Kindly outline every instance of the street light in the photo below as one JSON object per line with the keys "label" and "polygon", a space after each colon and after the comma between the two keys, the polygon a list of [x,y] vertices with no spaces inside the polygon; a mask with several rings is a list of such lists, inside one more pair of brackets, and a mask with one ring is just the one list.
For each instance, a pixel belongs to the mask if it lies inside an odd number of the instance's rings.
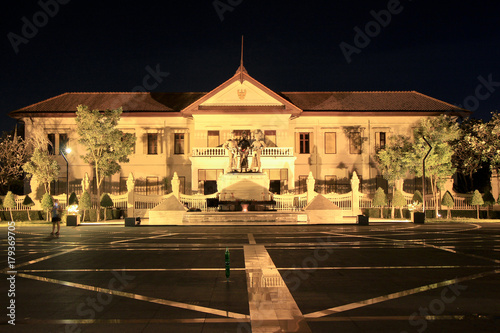
{"label": "street light", "polygon": [[60,152],[63,157],[65,161],[67,166],[66,171],[66,183],[67,187],[66,192],[66,208],[69,204],[69,163],[65,154],[65,153],[67,154],[71,153],[71,148],[67,147],[64,147],[66,148],[60,150]]}

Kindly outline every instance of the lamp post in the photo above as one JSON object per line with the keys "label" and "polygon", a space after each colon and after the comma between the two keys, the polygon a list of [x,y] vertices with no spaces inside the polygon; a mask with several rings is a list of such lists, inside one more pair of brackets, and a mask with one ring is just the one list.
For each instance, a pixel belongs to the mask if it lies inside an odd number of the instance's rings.
{"label": "lamp post", "polygon": [[66,192],[66,210],[69,205],[69,163],[65,154],[66,153],[67,154],[71,153],[71,148],[67,147],[65,148],[60,150],[60,152],[64,159],[66,163],[67,168],[66,169],[66,183],[67,187]]}
{"label": "lamp post", "polygon": [[422,209],[425,215],[425,162],[432,149],[432,147],[425,137],[424,135],[423,138],[426,144],[428,145],[429,149],[423,159],[423,166],[422,185],[423,192],[422,195],[422,201],[423,199],[422,205]]}

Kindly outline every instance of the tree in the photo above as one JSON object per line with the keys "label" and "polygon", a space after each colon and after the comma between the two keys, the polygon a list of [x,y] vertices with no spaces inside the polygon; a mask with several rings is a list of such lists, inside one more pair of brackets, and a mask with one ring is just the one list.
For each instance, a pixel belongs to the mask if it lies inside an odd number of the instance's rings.
{"label": "tree", "polygon": [[86,154],[81,156],[84,161],[93,165],[97,182],[97,197],[100,198],[100,192],[102,181],[105,177],[110,176],[120,171],[121,168],[119,162],[124,163],[129,161],[128,157],[132,152],[133,147],[135,143],[135,136],[129,133],[126,134],[116,128],[122,113],[122,108],[100,112],[99,110],[90,110],[88,106],[78,105],[76,115],[77,132],[80,138],[79,141],[86,149]]}
{"label": "tree", "polygon": [[75,192],[72,192],[69,197],[68,202],[69,205],[78,205],[78,198]]}
{"label": "tree", "polygon": [[477,219],[479,219],[479,206],[484,204],[483,198],[478,190],[475,190],[475,191],[471,200],[471,205],[475,205],[477,210]]}
{"label": "tree", "polygon": [[104,220],[106,220],[107,207],[108,208],[113,207],[113,202],[111,198],[108,193],[103,193],[103,194],[100,199],[100,204],[103,208],[104,206]]}
{"label": "tree", "polygon": [[487,190],[484,194],[482,198],[483,198],[483,205],[487,207],[487,217],[489,220],[490,216],[490,207],[494,205],[495,204],[495,200],[493,196],[489,190]]}
{"label": "tree", "polygon": [[396,190],[393,195],[392,206],[394,207],[398,207],[399,209],[401,219],[402,217],[403,219],[403,213],[402,209],[407,203],[405,198],[403,194],[400,190]]}
{"label": "tree", "polygon": [[29,195],[26,195],[22,203],[23,206],[26,207],[27,207],[27,210],[28,220],[31,221],[30,212],[28,208],[33,206],[35,205],[35,204]]}
{"label": "tree", "polygon": [[480,140],[479,131],[478,131],[484,124],[482,120],[468,118],[459,125],[461,130],[459,138],[451,143],[453,147],[454,154],[452,156],[452,162],[457,171],[458,175],[460,175],[464,178],[466,186],[465,187],[464,192],[468,192],[474,188],[473,178],[473,174],[482,167],[482,164],[485,159],[484,151],[476,148],[478,140]]}
{"label": "tree", "polygon": [[405,178],[411,166],[409,157],[412,153],[412,147],[409,137],[402,135],[397,135],[389,137],[389,142],[384,149],[379,150],[376,156],[376,159],[383,176],[391,186],[395,186],[396,181],[401,180]]}
{"label": "tree", "polygon": [[45,208],[46,214],[46,221],[49,221],[50,214],[50,210],[53,208],[54,204],[52,196],[47,192],[45,192],[42,198],[41,205],[44,210]]}
{"label": "tree", "polygon": [[13,221],[12,209],[15,208],[16,208],[16,204],[14,194],[10,191],[8,191],[4,199],[4,201],[3,206],[8,209],[10,213],[11,221]]}
{"label": "tree", "polygon": [[[410,142],[410,138],[403,135],[396,135],[389,138],[389,142],[384,149],[380,150],[376,155],[376,159],[383,176],[393,188],[393,193],[395,193],[396,182],[403,180],[411,169],[411,157],[413,154],[413,148]],[[391,217],[394,218],[394,199],[391,202]]]}
{"label": "tree", "polygon": [[[469,141],[473,148],[473,149],[481,152],[483,161],[488,162],[492,171],[495,170],[499,175],[500,169],[500,142],[499,138],[500,134],[500,114],[497,112],[493,112],[491,120],[487,123],[480,123],[475,125],[474,129],[477,133],[477,137],[471,137]],[[500,179],[497,178],[499,188],[500,186]]]}
{"label": "tree", "polygon": [[441,205],[448,207],[447,212],[447,219],[451,219],[451,208],[455,207],[454,206],[454,201],[453,197],[449,191],[446,191],[446,192],[443,197],[441,203]]}
{"label": "tree", "polygon": [[0,186],[9,189],[12,182],[18,179],[22,176],[23,172],[22,166],[28,160],[28,153],[25,142],[14,133],[14,136],[8,135],[4,135],[0,140]]}
{"label": "tree", "polygon": [[383,206],[384,208],[387,204],[387,197],[384,190],[380,187],[379,187],[376,192],[372,202],[372,206],[375,207],[380,207],[380,217],[383,218]]}
{"label": "tree", "polygon": [[446,115],[442,115],[438,117],[428,118],[421,120],[418,126],[414,131],[414,138],[413,153],[410,158],[412,167],[412,171],[417,178],[423,176],[422,162],[428,150],[428,146],[425,141],[427,139],[432,148],[425,162],[426,168],[425,173],[431,184],[431,189],[434,199],[436,217],[438,214],[438,189],[442,190],[445,182],[454,174],[456,170],[453,166],[452,162],[453,148],[451,143],[459,138],[460,134],[460,129],[457,123],[450,117]]}
{"label": "tree", "polygon": [[414,193],[413,197],[412,198],[412,202],[424,203],[423,202],[423,198],[422,193],[418,190],[417,189]]}
{"label": "tree", "polygon": [[44,184],[45,193],[50,193],[50,182],[57,180],[60,172],[60,168],[56,160],[54,155],[49,154],[48,150],[43,150],[39,148],[35,148],[33,154],[28,162],[26,162],[23,166],[24,171],[28,174],[27,177],[29,178],[34,177]]}
{"label": "tree", "polygon": [[91,208],[92,206],[91,199],[90,195],[88,191],[84,191],[80,199],[79,208],[79,210],[83,210],[83,213],[82,222],[85,221],[85,211]]}

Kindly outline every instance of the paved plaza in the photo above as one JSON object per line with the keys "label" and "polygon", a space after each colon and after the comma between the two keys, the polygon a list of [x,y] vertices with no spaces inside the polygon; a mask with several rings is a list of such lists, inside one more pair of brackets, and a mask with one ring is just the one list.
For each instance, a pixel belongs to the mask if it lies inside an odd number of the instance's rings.
{"label": "paved plaza", "polygon": [[[60,237],[50,237],[50,226],[17,226],[15,230],[15,277],[9,281],[7,224],[2,225],[1,251],[2,255],[1,306],[4,313],[0,322],[0,331],[7,332],[342,332],[500,332],[500,224],[441,224],[381,223],[368,226],[347,225],[243,226],[144,226],[128,228],[121,226],[96,226],[62,227]],[[225,277],[224,254],[227,247],[230,251],[231,271],[229,279]],[[9,324],[9,305],[15,300],[15,327]],[[7,295],[14,287],[15,295]]]}

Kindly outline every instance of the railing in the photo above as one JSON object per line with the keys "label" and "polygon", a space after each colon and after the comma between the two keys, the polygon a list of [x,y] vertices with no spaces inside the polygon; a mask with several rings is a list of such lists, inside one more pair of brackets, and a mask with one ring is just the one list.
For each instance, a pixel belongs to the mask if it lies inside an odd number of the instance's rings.
{"label": "railing", "polygon": [[261,156],[264,157],[293,157],[293,148],[291,147],[267,147],[263,149]]}
{"label": "railing", "polygon": [[350,193],[343,194],[331,193],[324,195],[326,198],[343,210],[351,210],[352,208],[352,192],[348,192]]}
{"label": "railing", "polygon": [[149,195],[135,194],[135,209],[151,209],[157,206],[161,201],[167,197],[173,194],[161,195]]}
{"label": "railing", "polygon": [[217,194],[218,193],[213,193],[215,194],[205,195],[200,194],[190,195],[180,194],[180,196],[179,201],[184,204],[186,204],[188,208],[201,209],[199,210],[206,211],[207,209],[207,204],[206,199],[212,198],[216,198]]}
{"label": "railing", "polygon": [[286,194],[280,195],[276,194],[272,197],[276,202],[275,208],[278,210],[299,210],[303,208],[307,205],[307,193],[297,195],[295,194]]}
{"label": "railing", "polygon": [[228,153],[226,149],[221,147],[204,147],[202,148],[193,148],[192,155],[194,157],[221,157],[228,156]]}
{"label": "railing", "polygon": [[[192,157],[223,157],[228,156],[228,152],[225,148],[219,147],[195,147],[192,151]],[[293,147],[267,147],[262,150],[261,157],[293,157]]]}

